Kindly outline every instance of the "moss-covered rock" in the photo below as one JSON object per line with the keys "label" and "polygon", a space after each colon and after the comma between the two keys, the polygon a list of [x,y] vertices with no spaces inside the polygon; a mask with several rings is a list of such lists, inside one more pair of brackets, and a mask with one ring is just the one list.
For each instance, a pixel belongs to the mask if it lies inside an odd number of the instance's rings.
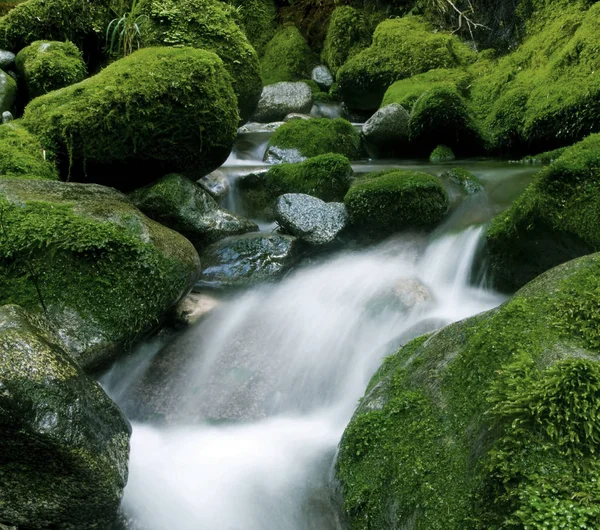
{"label": "moss-covered rock", "polygon": [[350,6],[338,6],[331,15],[321,57],[335,75],[345,62],[353,57],[369,46],[371,42],[371,34],[364,19],[362,12]]}
{"label": "moss-covered rock", "polygon": [[16,57],[16,70],[23,80],[30,100],[51,91],[80,82],[87,76],[87,68],[82,58],[81,53],[75,45],[69,42],[41,41],[36,41],[19,52]]}
{"label": "moss-covered rock", "polygon": [[374,110],[378,108],[387,89],[396,81],[437,68],[451,68],[468,65],[475,60],[475,53],[456,37],[442,32],[434,32],[433,27],[421,18],[409,16],[404,18],[387,20],[379,24],[373,36],[373,42],[371,46],[346,62],[338,72],[339,91],[344,101],[351,109]]}
{"label": "moss-covered rock", "polygon": [[506,287],[519,287],[539,274],[556,265],[574,258],[600,249],[600,134],[595,134],[566,150],[554,164],[542,170],[520,198],[506,211],[494,218],[487,234],[487,240],[493,267],[498,277],[499,285]]}
{"label": "moss-covered rock", "polygon": [[323,154],[332,153],[341,154],[351,160],[359,159],[361,141],[359,133],[350,122],[340,118],[334,119],[316,118],[308,120],[292,120],[279,127],[271,137],[265,155],[265,159],[269,158],[271,150],[275,148],[281,150],[296,150],[300,156],[308,158]]}
{"label": "moss-covered rock", "polygon": [[121,194],[113,189],[95,185],[67,183],[45,180],[1,178],[0,183],[0,304],[17,304],[45,316],[61,336],[69,353],[84,367],[90,369],[105,362],[158,322],[162,315],[190,289],[196,279],[200,266],[195,249],[185,238],[147,218]]}
{"label": "moss-covered rock", "polygon": [[431,153],[429,157],[430,162],[434,163],[447,162],[454,161],[456,157],[452,149],[445,145],[438,145]]}
{"label": "moss-covered rock", "polygon": [[386,360],[370,383],[367,392],[341,440],[336,474],[340,480],[350,529],[425,528],[429,530],[462,530],[466,528],[594,528],[600,525],[600,510],[597,505],[598,487],[600,425],[598,411],[600,394],[599,335],[600,254],[567,263],[536,279],[500,308],[452,325],[432,335],[417,339]]}
{"label": "moss-covered rock", "polygon": [[221,58],[225,67],[230,74],[234,90],[237,97],[241,117],[244,121],[252,114],[261,94],[262,84],[257,54],[242,31],[235,22],[234,8],[216,0],[139,0],[138,11],[141,16],[148,17],[142,20],[142,41],[145,46],[189,46],[214,52]]}
{"label": "moss-covered rock", "polygon": [[211,196],[196,183],[180,175],[171,174],[148,186],[137,190],[130,195],[132,202],[144,213],[156,221],[184,235],[195,247],[200,252],[208,245],[229,236],[242,234],[258,230],[258,225],[242,217],[221,208]]}
{"label": "moss-covered rock", "polygon": [[448,196],[439,179],[426,173],[402,170],[387,170],[364,176],[352,185],[344,199],[352,225],[359,230],[381,237],[406,228],[417,227],[430,227],[441,220],[448,210]]}
{"label": "moss-covered rock", "polygon": [[276,8],[274,0],[221,0],[236,6],[236,12],[238,15],[238,24],[244,31],[248,39],[257,52],[260,57],[262,55],[267,44],[272,38],[275,33],[277,27],[276,22]]}
{"label": "moss-covered rock", "polygon": [[58,173],[54,164],[47,157],[38,139],[22,126],[19,121],[15,121],[0,126],[0,177],[36,178],[58,180]]}
{"label": "moss-covered rock", "polygon": [[528,155],[517,162],[525,164],[537,164],[548,165],[556,161],[564,153],[567,148],[563,147],[564,148],[559,148],[534,155]]}
{"label": "moss-covered rock", "polygon": [[274,36],[265,48],[265,52],[260,62],[263,79],[265,85],[286,81],[298,81],[309,79],[312,69],[317,63],[317,58],[296,26],[288,24],[279,28]]}
{"label": "moss-covered rock", "polygon": [[0,114],[6,111],[12,111],[17,99],[17,83],[12,77],[3,71],[0,71]]}
{"label": "moss-covered rock", "polygon": [[441,179],[449,182],[461,188],[465,192],[470,195],[483,191],[484,187],[480,180],[470,172],[462,168],[453,168],[443,172],[440,176]]}
{"label": "moss-covered rock", "polygon": [[429,154],[438,144],[444,144],[460,155],[476,154],[482,150],[482,143],[475,122],[472,117],[465,101],[455,89],[447,87],[435,87],[424,93],[414,104],[409,123],[409,133],[411,142],[414,148],[422,154]]}
{"label": "moss-covered rock", "polygon": [[0,521],[21,528],[59,528],[67,530],[105,530],[116,518],[122,493],[127,480],[130,427],[128,421],[95,381],[83,374],[80,367],[59,347],[60,341],[48,328],[46,324],[16,305],[0,306],[0,435],[3,441],[0,456]]}
{"label": "moss-covered rock", "polygon": [[22,122],[39,137],[44,148],[55,153],[65,173],[74,177],[130,189],[148,183],[173,170],[200,177],[217,168],[227,157],[233,145],[239,120],[235,98],[228,75],[221,60],[211,52],[189,48],[145,48],[112,64],[98,74],[77,84],[35,99],[26,108]]}
{"label": "moss-covered rock", "polygon": [[89,53],[98,52],[100,44],[104,39],[107,26],[118,8],[118,0],[100,0],[92,2],[85,0],[28,0],[19,4],[6,15],[0,19],[0,48],[16,52],[37,40],[71,41],[80,48]]}

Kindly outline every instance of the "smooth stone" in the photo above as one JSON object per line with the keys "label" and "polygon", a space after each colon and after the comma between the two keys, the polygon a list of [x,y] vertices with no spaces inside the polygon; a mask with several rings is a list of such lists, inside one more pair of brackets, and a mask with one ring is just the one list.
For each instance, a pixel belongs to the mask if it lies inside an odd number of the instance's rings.
{"label": "smooth stone", "polygon": [[2,124],[5,124],[10,122],[14,120],[14,118],[11,112],[9,111],[4,111],[2,114]]}
{"label": "smooth stone", "polygon": [[275,121],[277,122],[265,123],[250,122],[242,126],[238,130],[238,134],[259,133],[269,133],[273,132],[282,125],[284,124],[284,121]]}
{"label": "smooth stone", "polygon": [[216,170],[211,173],[203,177],[196,182],[215,199],[221,199],[227,195],[231,188],[228,177],[221,170]]}
{"label": "smooth stone", "polygon": [[13,68],[15,64],[15,60],[16,56],[15,54],[9,51],[5,50],[0,50],[0,69],[5,70]]}
{"label": "smooth stone", "polygon": [[311,79],[322,89],[328,91],[334,83],[334,79],[332,74],[328,67],[324,65],[320,65],[315,67],[312,71],[311,75]]}
{"label": "smooth stone", "polygon": [[264,157],[264,161],[270,164],[293,163],[299,163],[307,160],[307,157],[303,156],[298,149],[290,148],[282,148],[275,146],[270,146],[265,153]]}
{"label": "smooth stone", "polygon": [[175,309],[175,323],[187,327],[193,325],[209,315],[213,311],[221,305],[221,301],[209,295],[197,293],[190,293],[179,302]]}
{"label": "smooth stone", "polygon": [[283,121],[286,123],[297,119],[308,120],[312,119],[312,117],[310,114],[290,113],[285,117]]}
{"label": "smooth stone", "polygon": [[305,83],[301,82],[282,82],[269,85],[264,87],[256,110],[251,121],[266,123],[280,121],[284,119],[289,113],[298,113],[305,114],[310,112],[313,102],[313,96],[311,88]]}
{"label": "smooth stone", "polygon": [[327,203],[310,195],[290,193],[281,196],[277,199],[275,207],[275,218],[282,228],[287,232],[312,245],[322,245],[332,242],[347,225],[349,218],[344,203]]}
{"label": "smooth stone", "polygon": [[409,123],[410,115],[404,107],[395,102],[380,109],[362,125],[361,133],[372,156],[387,155],[397,153],[405,149],[408,142],[409,130]]}

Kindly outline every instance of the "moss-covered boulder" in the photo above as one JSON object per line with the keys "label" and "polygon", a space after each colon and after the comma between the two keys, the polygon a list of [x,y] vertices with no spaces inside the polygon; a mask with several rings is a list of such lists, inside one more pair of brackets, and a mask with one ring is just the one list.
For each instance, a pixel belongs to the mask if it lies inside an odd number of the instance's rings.
{"label": "moss-covered boulder", "polygon": [[279,28],[271,41],[267,45],[263,56],[260,61],[263,80],[265,85],[286,81],[298,81],[310,78],[311,70],[317,63],[317,58],[296,26],[288,24]]}
{"label": "moss-covered boulder", "polygon": [[322,60],[326,63],[334,74],[342,67],[344,63],[368,47],[371,43],[371,34],[364,19],[362,12],[350,6],[339,6],[334,11],[331,16],[328,27],[321,56]]}
{"label": "moss-covered boulder", "polygon": [[92,2],[85,0],[28,0],[19,4],[6,15],[0,19],[0,48],[16,52],[37,40],[71,41],[80,48],[89,53],[97,53],[105,37],[106,28],[118,9],[118,0],[100,0]]}
{"label": "moss-covered boulder", "polygon": [[260,97],[262,86],[259,62],[256,52],[242,31],[237,25],[233,7],[216,0],[139,0],[138,10],[140,15],[146,17],[142,22],[142,41],[145,46],[189,46],[214,52],[221,58],[226,69],[230,73],[233,86],[238,102],[241,117],[244,121],[251,115]]}
{"label": "moss-covered boulder", "polygon": [[509,209],[493,219],[487,234],[487,240],[493,266],[500,286],[512,288],[521,286],[539,274],[556,265],[574,258],[600,249],[600,134],[595,134],[566,150],[555,163],[542,170],[525,192]]}
{"label": "moss-covered boulder", "polygon": [[344,199],[352,225],[357,229],[375,236],[383,237],[406,228],[422,227],[427,228],[440,221],[448,210],[448,196],[443,186],[438,178],[425,173],[402,170],[387,170],[381,172],[369,174],[356,181],[349,190]]}
{"label": "moss-covered boulder", "polygon": [[38,139],[17,121],[0,125],[0,177],[36,178],[58,180],[58,173],[54,163],[47,159],[48,154],[44,151]]}
{"label": "moss-covered boulder", "polygon": [[175,232],[147,218],[120,193],[113,189],[100,186],[31,179],[0,178],[0,304],[18,304],[45,317],[59,333],[68,351],[82,367],[90,369],[107,361],[142,334],[157,324],[162,315],[190,289],[198,274],[200,265],[197,253],[189,241]]}
{"label": "moss-covered boulder", "polygon": [[480,192],[484,190],[483,185],[479,178],[474,175],[470,172],[462,168],[453,168],[443,172],[440,176],[441,179],[450,183],[460,188],[469,195],[472,195]]}
{"label": "moss-covered boulder", "polygon": [[265,160],[276,161],[277,157],[285,159],[285,151],[290,150],[305,158],[313,157],[321,154],[334,153],[341,154],[351,160],[359,158],[361,151],[361,143],[360,134],[351,123],[341,118],[334,119],[320,118],[306,120],[292,120],[279,127],[271,137],[265,154]]}
{"label": "moss-covered boulder", "polygon": [[82,58],[81,53],[75,45],[69,42],[43,41],[36,41],[19,52],[16,57],[16,68],[26,87],[28,98],[32,99],[51,91],[80,82],[87,76],[87,68]]}
{"label": "moss-covered boulder", "polygon": [[435,163],[439,163],[455,161],[456,157],[452,149],[445,145],[438,145],[431,153],[429,157],[430,162]]}
{"label": "moss-covered boulder", "polygon": [[68,530],[105,530],[116,518],[122,493],[127,480],[130,427],[128,421],[95,381],[83,374],[81,369],[60,346],[60,341],[49,329],[46,323],[14,305],[0,306],[0,435],[3,441],[0,456],[0,519],[3,523],[20,528],[58,528]]}
{"label": "moss-covered boulder", "polygon": [[452,68],[467,65],[474,61],[475,55],[473,51],[456,37],[442,32],[434,32],[433,27],[420,17],[410,16],[405,18],[385,20],[378,26],[373,36],[373,42],[371,46],[346,62],[338,72],[339,91],[345,103],[352,109],[365,110],[375,110],[379,107],[386,90],[396,81],[437,68]]}
{"label": "moss-covered boulder", "polygon": [[[235,4],[238,17],[238,24],[244,31],[248,39],[260,57],[264,53],[264,49],[275,33],[277,27],[276,20],[277,13],[274,0],[237,0]],[[223,2],[229,4],[229,0],[220,0]]]}
{"label": "moss-covered boulder", "polygon": [[369,384],[368,390],[342,438],[336,467],[344,498],[344,508],[351,529],[424,528],[430,530],[463,530],[467,528],[597,528],[600,524],[600,511],[597,504],[600,438],[600,346],[598,331],[600,324],[600,255],[594,254],[555,268],[528,285],[503,307],[449,326],[435,334],[417,339],[386,360]]}
{"label": "moss-covered boulder", "polygon": [[3,71],[0,71],[0,113],[7,111],[12,111],[17,99],[17,83],[12,77]]}
{"label": "moss-covered boulder", "polygon": [[66,176],[132,189],[148,183],[171,171],[182,172],[199,178],[218,167],[228,157],[235,138],[239,119],[236,102],[229,77],[220,59],[211,52],[189,48],[146,48],[112,64],[98,74],[77,84],[35,99],[26,108],[22,122],[39,137],[44,148],[55,153]]}
{"label": "moss-covered boulder", "polygon": [[216,201],[199,185],[180,175],[171,174],[148,186],[137,190],[130,195],[132,202],[144,213],[156,221],[184,235],[195,247],[199,252],[212,243],[229,236],[242,234],[258,230],[258,225],[240,216],[220,208]]}

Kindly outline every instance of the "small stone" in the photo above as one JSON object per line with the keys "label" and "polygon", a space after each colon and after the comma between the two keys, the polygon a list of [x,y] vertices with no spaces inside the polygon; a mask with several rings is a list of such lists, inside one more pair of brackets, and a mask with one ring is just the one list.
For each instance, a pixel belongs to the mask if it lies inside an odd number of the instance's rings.
{"label": "small stone", "polygon": [[310,112],[313,102],[312,90],[306,83],[300,82],[293,83],[289,82],[281,82],[264,87],[256,111],[252,118],[252,121],[264,123],[279,121],[283,120],[289,113],[298,113],[305,114]]}
{"label": "small stone", "polygon": [[270,146],[267,150],[264,157],[264,161],[270,164],[293,163],[299,163],[307,160],[307,157],[303,156],[298,149],[288,148],[282,148],[275,146]]}
{"label": "small stone", "polygon": [[14,118],[11,112],[9,111],[4,111],[2,114],[2,124],[5,124],[10,122],[13,121]]}
{"label": "small stone", "polygon": [[220,170],[216,170],[198,180],[197,183],[215,199],[221,199],[227,195],[231,188],[228,176]]}
{"label": "small stone", "polygon": [[14,67],[15,61],[15,54],[9,51],[5,50],[0,50],[0,70],[6,70],[10,69]]}
{"label": "small stone", "polygon": [[273,132],[282,125],[284,124],[284,121],[276,121],[278,122],[264,123],[250,122],[242,126],[238,130],[238,134],[261,133],[269,133]]}
{"label": "small stone", "polygon": [[334,79],[332,74],[328,68],[324,65],[320,65],[315,67],[312,71],[311,75],[311,79],[323,90],[328,91],[334,83]]}
{"label": "small stone", "polygon": [[184,326],[192,326],[204,318],[221,305],[219,300],[206,294],[190,293],[178,303],[175,309],[175,319],[177,324]]}

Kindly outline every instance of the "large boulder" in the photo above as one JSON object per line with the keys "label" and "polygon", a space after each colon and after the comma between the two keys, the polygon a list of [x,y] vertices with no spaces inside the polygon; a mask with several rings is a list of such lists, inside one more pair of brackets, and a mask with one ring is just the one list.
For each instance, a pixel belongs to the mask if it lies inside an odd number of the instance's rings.
{"label": "large boulder", "polygon": [[7,111],[11,111],[13,108],[17,98],[17,83],[12,77],[3,71],[0,71],[0,113]]}
{"label": "large boulder", "polygon": [[38,178],[58,180],[58,171],[52,162],[46,159],[46,154],[37,138],[33,135],[17,121],[13,121],[0,126],[0,177]]}
{"label": "large boulder", "polygon": [[412,16],[403,18],[384,20],[377,28],[373,36],[373,42],[371,46],[346,62],[337,74],[339,90],[343,100],[351,109],[366,110],[377,110],[388,87],[396,81],[437,68],[450,68],[467,65],[474,61],[475,53],[455,36],[441,32],[436,32],[432,26],[420,17]]}
{"label": "large boulder", "polygon": [[0,178],[0,206],[2,229],[0,240],[0,304],[17,304],[45,316],[62,339],[67,350],[82,367],[90,369],[107,362],[142,334],[155,326],[165,312],[187,293],[196,280],[200,267],[198,255],[190,242],[175,232],[147,218],[120,193],[113,189],[100,186],[31,179]]}
{"label": "large boulder", "polygon": [[[231,76],[231,80],[238,102],[241,117],[244,121],[251,115],[259,99],[262,88],[260,68],[256,52],[236,23],[235,9],[228,4],[214,0],[139,0],[138,13],[146,18],[142,20],[142,41],[145,46],[189,46],[214,52],[221,58],[226,69]],[[222,90],[215,85],[215,92]],[[209,138],[212,133],[207,131]],[[197,96],[201,99],[207,96]]]}
{"label": "large boulder", "polygon": [[214,287],[244,287],[261,283],[273,281],[279,278],[293,266],[298,258],[297,239],[290,236],[274,234],[247,234],[240,236],[234,236],[220,241],[207,248],[202,255],[203,269],[198,285]]}
{"label": "large boulder", "polygon": [[16,69],[26,87],[28,98],[32,99],[51,91],[80,82],[87,76],[87,68],[82,58],[81,53],[75,45],[69,42],[43,41],[36,41],[19,52],[16,58]]}
{"label": "large boulder", "polygon": [[[239,19],[238,24],[244,31],[249,41],[256,51],[260,58],[263,54],[266,46],[274,35],[277,28],[276,20],[277,14],[276,8],[274,0],[238,0],[235,4],[237,8],[235,12]],[[229,4],[228,0],[220,0],[224,3]]]}
{"label": "large boulder", "polygon": [[72,177],[131,189],[148,183],[171,171],[182,172],[200,177],[218,167],[229,155],[235,138],[239,119],[235,96],[221,60],[211,52],[189,48],[146,48],[112,64],[96,75],[77,84],[35,99],[26,108],[22,122],[39,137],[44,148],[56,154],[64,169]]}
{"label": "large boulder", "polygon": [[595,134],[564,151],[555,163],[543,169],[524,193],[509,209],[493,219],[487,233],[487,242],[492,264],[499,286],[510,289],[521,286],[549,268],[574,258],[600,249],[600,134]]}
{"label": "large boulder", "polygon": [[50,330],[47,324],[14,304],[0,307],[0,434],[2,441],[0,456],[0,521],[21,528],[53,528],[68,530],[105,530],[116,518],[122,494],[127,479],[130,427],[126,419],[97,383],[83,373],[80,367],[60,346],[60,341]]}
{"label": "large boulder", "polygon": [[242,234],[258,230],[258,225],[238,215],[221,208],[211,196],[197,184],[180,175],[171,174],[148,186],[137,190],[130,195],[132,202],[144,213],[152,219],[184,235],[195,247],[199,252],[212,243],[229,236]]}
{"label": "large boulder", "polygon": [[426,228],[431,227],[441,220],[447,212],[449,204],[448,194],[438,178],[422,172],[393,169],[367,175],[356,181],[349,190],[344,199],[352,224],[356,229],[375,236],[382,237],[406,228]]}
{"label": "large boulder", "polygon": [[378,110],[362,127],[361,133],[365,142],[366,147],[369,153],[374,156],[391,156],[406,153],[408,148],[410,114],[403,106],[393,103]]}
{"label": "large boulder", "polygon": [[591,255],[563,265],[540,276],[499,309],[459,322],[431,335],[418,338],[387,359],[372,380],[341,440],[336,467],[349,529],[419,528],[453,530],[477,527],[484,528],[597,528],[600,524],[600,512],[597,507],[600,436],[600,376],[598,328],[600,324],[600,255]]}
{"label": "large boulder", "polygon": [[280,82],[264,87],[258,105],[252,118],[252,122],[266,123],[282,121],[288,114],[293,113],[305,114],[310,112],[313,104],[313,96],[311,88],[305,83],[301,82]]}
{"label": "large boulder", "polygon": [[348,224],[348,214],[343,203],[327,203],[315,197],[303,194],[285,194],[278,198],[275,205],[275,217],[278,223],[284,231],[312,245],[324,245],[332,242]]}
{"label": "large boulder", "polygon": [[341,118],[332,120],[325,118],[316,118],[309,120],[293,120],[286,123],[277,129],[271,137],[265,155],[265,160],[272,159],[278,151],[278,157],[287,162],[285,155],[287,150],[306,158],[314,157],[321,154],[334,153],[343,155],[352,160],[359,158],[361,153],[361,143],[360,134],[351,123]]}

